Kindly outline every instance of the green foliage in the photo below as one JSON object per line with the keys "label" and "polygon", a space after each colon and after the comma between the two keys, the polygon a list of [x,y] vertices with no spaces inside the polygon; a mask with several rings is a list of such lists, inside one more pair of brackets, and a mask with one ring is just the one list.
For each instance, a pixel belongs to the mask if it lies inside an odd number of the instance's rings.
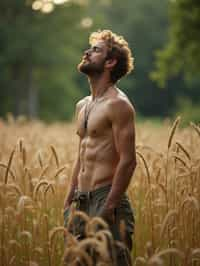
{"label": "green foliage", "polygon": [[34,116],[39,114],[42,118],[50,120],[58,118],[63,119],[67,119],[71,117],[75,100],[82,95],[78,87],[74,73],[81,56],[81,49],[87,40],[88,31],[80,27],[83,12],[86,7],[71,3],[56,7],[54,11],[48,14],[40,12],[33,11],[31,7],[32,1],[27,2],[18,0],[16,1],[1,1],[0,6],[0,29],[1,33],[0,38],[0,62],[1,74],[0,78],[1,94],[0,92],[1,100],[0,114],[4,114],[11,111],[16,115],[23,114]]}
{"label": "green foliage", "polygon": [[198,0],[177,0],[175,1],[171,1],[170,12],[171,22],[169,30],[169,40],[164,49],[157,52],[157,57],[156,70],[152,73],[151,77],[158,82],[160,86],[165,87],[166,81],[172,77],[176,76],[180,73],[183,72],[186,78],[192,78],[197,75],[199,75],[200,67],[200,36],[199,32],[200,26],[200,4]]}
{"label": "green foliage", "polygon": [[126,92],[136,107],[137,112],[139,112],[144,116],[161,116],[168,115],[170,109],[174,105],[175,99],[175,95],[173,91],[166,89],[165,91],[158,88],[154,82],[150,79],[149,74],[153,70],[154,55],[154,51],[162,47],[166,40],[166,35],[168,24],[168,19],[167,12],[169,4],[168,0],[161,1],[159,0],[152,1],[146,0],[127,0],[125,3],[119,0],[115,0],[110,8],[108,8],[108,15],[110,23],[110,28],[120,34],[126,37],[129,43],[135,59],[135,69],[132,74],[122,79],[119,86]]}
{"label": "green foliage", "polygon": [[184,97],[182,97],[178,99],[177,110],[174,112],[175,114],[174,118],[180,115],[181,115],[182,119],[182,125],[184,126],[188,126],[190,122],[193,122],[197,124],[200,122],[200,111],[199,104],[194,104],[191,100],[191,99]]}
{"label": "green foliage", "polygon": [[[69,119],[73,116],[75,103],[82,97],[89,93],[87,79],[76,70],[84,49],[88,47],[88,40],[89,32],[106,28],[124,36],[128,41],[135,57],[135,70],[128,76],[119,81],[119,87],[126,92],[136,108],[137,113],[143,117],[168,116],[179,109],[184,111],[183,105],[177,99],[182,98],[187,99],[197,107],[200,99],[199,88],[199,55],[199,5],[197,0],[183,0],[171,1],[128,0],[124,2],[119,0],[100,0],[96,1],[88,0],[71,0],[62,5],[56,6],[53,12],[46,14],[39,11],[33,11],[31,7],[33,0],[0,0],[0,116],[5,116],[8,111],[16,115],[24,114],[28,116],[37,117],[50,121],[58,119]],[[80,23],[85,16],[93,19],[93,25],[82,27]],[[167,11],[170,6],[170,18],[171,22],[169,43],[166,45],[169,20]],[[161,90],[155,80],[161,85],[166,88]],[[156,65],[157,69],[153,71],[156,57]],[[186,74],[183,80],[182,71]],[[192,75],[196,77],[191,79]],[[161,50],[165,45],[165,49]]]}

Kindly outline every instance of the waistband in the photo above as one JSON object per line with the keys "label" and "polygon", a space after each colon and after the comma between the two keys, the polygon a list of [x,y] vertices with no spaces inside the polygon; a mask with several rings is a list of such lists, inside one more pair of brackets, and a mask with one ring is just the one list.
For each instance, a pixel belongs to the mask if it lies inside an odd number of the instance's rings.
{"label": "waistband", "polygon": [[111,188],[111,184],[104,186],[91,191],[84,192],[77,190],[75,192],[74,199],[73,199],[74,201],[79,200],[81,200],[88,199],[88,200],[94,197],[97,197],[99,195],[103,195],[101,194],[107,193],[109,192]]}

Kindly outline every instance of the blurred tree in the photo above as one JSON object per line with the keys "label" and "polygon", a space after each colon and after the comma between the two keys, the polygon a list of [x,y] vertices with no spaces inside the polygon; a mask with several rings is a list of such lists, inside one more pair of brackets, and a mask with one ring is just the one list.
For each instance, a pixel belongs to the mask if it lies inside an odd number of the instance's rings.
{"label": "blurred tree", "polygon": [[[106,28],[110,29],[124,36],[129,42],[135,58],[135,70],[132,74],[122,79],[119,84],[135,104],[137,112],[144,116],[162,116],[171,115],[178,112],[178,108],[186,110],[183,106],[187,100],[188,111],[194,101],[196,107],[200,99],[199,89],[200,81],[198,77],[191,79],[184,80],[181,71],[187,67],[189,72],[189,55],[197,51],[196,41],[199,37],[194,26],[195,37],[190,30],[183,32],[184,28],[180,30],[181,42],[179,46],[183,46],[183,54],[177,47],[178,59],[168,56],[167,49],[159,53],[158,61],[159,71],[153,72],[154,80],[162,81],[171,76],[175,76],[165,83],[165,89],[161,90],[150,75],[154,67],[155,61],[155,51],[159,50],[167,43],[168,17],[168,8],[175,8],[172,22],[176,20],[176,12],[178,12],[178,17],[182,16],[177,8],[178,3],[191,2],[191,14],[196,14],[192,20],[197,21],[196,17],[199,13],[195,0],[179,0],[171,2],[167,0],[156,0],[152,1],[146,0],[128,0],[124,2],[120,0],[68,0],[62,5],[56,5],[53,11],[46,14],[32,9],[33,0],[1,0],[0,5],[0,116],[11,110],[16,115],[25,114],[33,117],[37,115],[44,120],[70,119],[74,110],[75,101],[89,93],[87,79],[76,71],[76,67],[80,60],[82,51],[88,46],[88,36],[90,31]],[[42,1],[49,4],[53,1],[35,0],[34,5],[35,10]],[[189,36],[191,40],[191,49],[187,48],[189,44]],[[178,31],[177,36],[179,36],[179,26],[173,26]],[[183,26],[187,29],[192,23],[187,24]],[[188,60],[181,61],[181,55]],[[190,15],[185,10],[188,20]],[[57,3],[65,0],[54,0]],[[174,48],[178,41],[174,42]],[[196,60],[200,57],[198,53]],[[167,60],[164,60],[167,53]]]}
{"label": "blurred tree", "polygon": [[156,66],[157,70],[152,73],[152,78],[158,82],[160,86],[164,86],[166,81],[172,77],[176,76],[181,73],[183,73],[186,79],[196,78],[200,79],[199,73],[200,71],[200,36],[199,32],[200,26],[200,4],[199,0],[171,0],[170,7],[170,17],[169,40],[164,49],[157,52],[157,62]]}
{"label": "blurred tree", "polygon": [[[151,1],[145,0],[126,0],[125,2],[118,0],[114,0],[112,6],[107,8],[107,16],[110,23],[108,24],[110,28],[126,37],[132,49],[135,60],[135,69],[133,73],[126,78],[119,82],[124,90],[125,89],[130,98],[134,103],[138,112],[143,116],[172,116],[178,112],[181,106],[179,98],[193,100],[197,103],[200,96],[198,88],[200,84],[199,79],[189,80],[186,81],[181,73],[179,73],[168,81],[165,85],[165,89],[160,89],[159,84],[152,80],[151,72],[153,71],[156,58],[155,52],[163,47],[167,41],[168,36],[167,35],[169,24],[169,18],[168,13],[169,7],[173,7],[175,0],[172,5],[169,0],[162,1],[158,0]],[[176,61],[174,64],[173,57],[168,67],[168,69],[176,67]],[[194,40],[200,38],[196,31],[197,27],[196,27]],[[193,4],[190,8],[194,8]],[[200,13],[196,11],[196,15]],[[184,26],[183,28],[183,36],[184,34]]]}
{"label": "blurred tree", "polygon": [[75,80],[74,73],[76,70],[76,65],[80,59],[80,53],[86,39],[87,30],[81,28],[80,23],[85,6],[69,2],[61,6],[57,6],[53,12],[46,14],[39,11],[34,11],[31,7],[32,1],[17,0],[13,1],[9,0],[2,0],[0,3],[0,65],[1,72],[0,81],[0,116],[11,110],[16,115],[23,114],[34,117],[39,113],[41,117],[46,119],[65,118],[70,118],[73,110],[75,99],[82,94],[78,88]]}
{"label": "blurred tree", "polygon": [[130,98],[134,103],[138,112],[144,116],[160,116],[169,115],[170,111],[176,100],[176,95],[180,90],[177,88],[181,87],[179,79],[174,80],[173,83],[176,87],[176,91],[170,90],[167,87],[166,90],[160,90],[156,84],[150,79],[149,74],[153,67],[153,63],[155,59],[154,55],[154,51],[162,47],[166,40],[166,34],[168,26],[168,19],[167,12],[169,4],[169,0],[154,0],[153,2],[148,0],[126,0],[125,2],[118,0],[114,0],[112,6],[107,8],[107,13],[110,24],[110,28],[122,35],[125,36],[129,43],[135,58],[135,69],[132,74],[123,79],[120,83],[123,89],[125,89]]}

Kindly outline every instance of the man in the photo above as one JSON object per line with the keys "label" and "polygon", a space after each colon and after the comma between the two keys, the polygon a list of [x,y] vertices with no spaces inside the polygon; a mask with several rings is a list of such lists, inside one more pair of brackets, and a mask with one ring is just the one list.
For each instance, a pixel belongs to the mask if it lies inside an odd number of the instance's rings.
{"label": "man", "polygon": [[[130,250],[132,247],[132,236],[134,228],[134,218],[130,204],[125,194],[136,166],[135,139],[135,129],[134,125],[135,113],[134,109],[127,97],[122,91],[117,88],[116,83],[133,69],[133,59],[128,44],[123,37],[117,35],[108,30],[104,30],[92,33],[89,40],[91,48],[85,51],[81,62],[78,66],[78,70],[87,75],[90,87],[91,95],[78,102],[76,107],[77,127],[77,133],[80,139],[78,155],[75,163],[69,192],[65,200],[64,207],[65,219],[70,209],[69,208],[76,196],[78,191],[80,195],[78,209],[85,212],[90,216],[100,216],[108,222],[111,231],[115,240],[122,240]],[[123,219],[125,223],[125,237],[120,237],[120,222]],[[120,266],[128,264],[119,262]],[[81,231],[79,235],[81,238]]]}

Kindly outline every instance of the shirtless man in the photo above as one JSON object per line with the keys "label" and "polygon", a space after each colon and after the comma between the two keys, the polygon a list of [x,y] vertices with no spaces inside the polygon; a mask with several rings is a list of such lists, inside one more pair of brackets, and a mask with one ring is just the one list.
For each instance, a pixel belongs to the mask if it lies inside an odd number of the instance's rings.
{"label": "shirtless man", "polygon": [[[80,195],[85,195],[80,202],[78,209],[85,212],[90,216],[99,216],[105,219],[108,223],[115,239],[120,241],[119,224],[121,219],[124,219],[126,227],[126,238],[123,240],[130,250],[132,246],[132,236],[134,229],[134,219],[131,207],[128,199],[125,193],[129,184],[136,166],[135,139],[135,130],[134,121],[135,113],[134,108],[125,94],[117,88],[116,84],[119,79],[129,73],[133,68],[133,59],[128,44],[123,37],[117,35],[108,30],[91,33],[89,40],[91,47],[85,51],[81,62],[78,66],[78,70],[87,75],[90,87],[90,96],[84,98],[78,102],[76,107],[77,127],[77,133],[80,139],[78,155],[74,167],[70,188],[64,204],[64,213],[68,212],[75,196],[75,191],[80,192]],[[128,265],[124,262],[118,265]]]}

